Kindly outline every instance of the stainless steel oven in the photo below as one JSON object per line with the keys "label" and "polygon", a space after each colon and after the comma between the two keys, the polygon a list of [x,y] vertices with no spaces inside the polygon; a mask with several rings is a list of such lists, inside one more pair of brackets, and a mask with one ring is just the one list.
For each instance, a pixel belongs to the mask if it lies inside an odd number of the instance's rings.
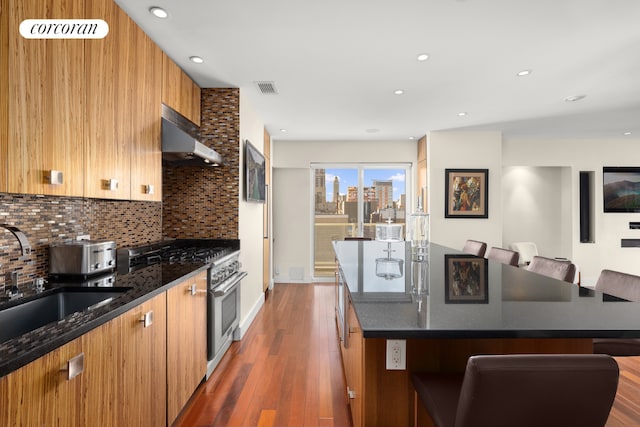
{"label": "stainless steel oven", "polygon": [[239,251],[228,255],[214,263],[209,270],[209,288],[207,296],[208,340],[207,338],[208,355],[207,380],[229,347],[239,326],[241,295],[240,283],[247,273],[240,271]]}

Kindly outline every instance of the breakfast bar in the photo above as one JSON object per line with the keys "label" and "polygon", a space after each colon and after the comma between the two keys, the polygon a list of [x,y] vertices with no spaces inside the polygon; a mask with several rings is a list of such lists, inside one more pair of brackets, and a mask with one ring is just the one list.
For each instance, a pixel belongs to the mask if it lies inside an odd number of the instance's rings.
{"label": "breakfast bar", "polygon": [[[354,426],[410,425],[413,412],[413,394],[410,382],[410,373],[416,371],[460,372],[464,369],[468,357],[475,354],[551,353],[592,353],[592,337],[640,338],[640,304],[620,300],[593,290],[557,280],[519,268],[462,253],[458,250],[430,243],[426,261],[412,261],[410,242],[348,241],[334,241],[338,270],[336,285],[336,315]],[[393,340],[400,340],[400,348],[405,345],[404,366],[399,368],[392,363],[388,370],[388,346],[398,344]]]}

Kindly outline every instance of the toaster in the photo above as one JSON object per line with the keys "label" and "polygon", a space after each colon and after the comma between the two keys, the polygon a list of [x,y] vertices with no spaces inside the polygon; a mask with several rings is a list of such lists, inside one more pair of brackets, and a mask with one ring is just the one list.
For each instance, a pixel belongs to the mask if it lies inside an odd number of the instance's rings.
{"label": "toaster", "polygon": [[116,266],[116,244],[112,241],[81,240],[75,242],[56,244],[50,245],[50,257],[49,274],[53,276],[68,276],[87,277],[106,272],[113,271]]}

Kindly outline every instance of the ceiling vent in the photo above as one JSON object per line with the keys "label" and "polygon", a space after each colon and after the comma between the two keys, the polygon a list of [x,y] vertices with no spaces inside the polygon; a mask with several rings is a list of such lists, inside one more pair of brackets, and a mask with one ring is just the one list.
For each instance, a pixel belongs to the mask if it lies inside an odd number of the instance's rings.
{"label": "ceiling vent", "polygon": [[273,95],[278,94],[277,88],[275,87],[275,83],[272,81],[258,81],[254,82],[260,93],[266,95]]}

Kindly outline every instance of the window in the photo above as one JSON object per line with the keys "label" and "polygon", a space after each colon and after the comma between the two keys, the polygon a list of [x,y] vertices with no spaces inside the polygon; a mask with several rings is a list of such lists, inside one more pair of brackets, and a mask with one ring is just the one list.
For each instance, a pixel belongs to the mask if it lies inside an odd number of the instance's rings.
{"label": "window", "polygon": [[314,256],[314,277],[319,278],[333,276],[335,268],[335,258],[331,241],[342,240],[346,237],[362,237],[375,239],[375,224],[388,221],[404,224],[407,210],[407,176],[409,176],[410,164],[363,164],[359,165],[313,164],[312,168],[314,187],[314,224],[313,228]]}

